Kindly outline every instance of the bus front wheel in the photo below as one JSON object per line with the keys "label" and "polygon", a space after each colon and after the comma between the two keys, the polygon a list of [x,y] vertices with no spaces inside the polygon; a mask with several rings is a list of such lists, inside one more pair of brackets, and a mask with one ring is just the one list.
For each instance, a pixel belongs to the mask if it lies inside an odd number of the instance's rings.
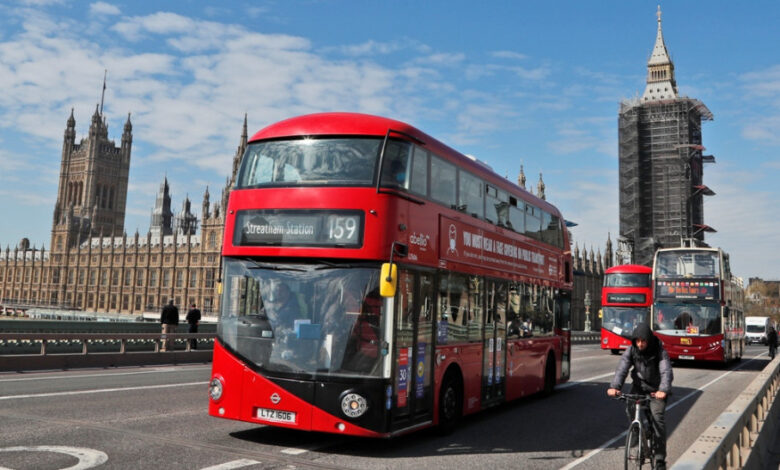
{"label": "bus front wheel", "polygon": [[440,391],[439,404],[439,428],[442,434],[448,434],[452,432],[456,426],[462,414],[463,398],[462,386],[456,374],[451,371],[445,375]]}

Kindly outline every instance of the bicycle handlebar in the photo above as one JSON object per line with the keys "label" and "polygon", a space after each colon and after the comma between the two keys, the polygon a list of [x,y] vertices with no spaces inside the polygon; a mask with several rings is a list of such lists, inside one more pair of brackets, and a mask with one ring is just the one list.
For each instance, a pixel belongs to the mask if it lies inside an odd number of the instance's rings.
{"label": "bicycle handlebar", "polygon": [[618,400],[629,401],[629,400],[639,402],[649,402],[653,398],[651,394],[632,394],[628,393],[624,394],[621,394],[613,398]]}

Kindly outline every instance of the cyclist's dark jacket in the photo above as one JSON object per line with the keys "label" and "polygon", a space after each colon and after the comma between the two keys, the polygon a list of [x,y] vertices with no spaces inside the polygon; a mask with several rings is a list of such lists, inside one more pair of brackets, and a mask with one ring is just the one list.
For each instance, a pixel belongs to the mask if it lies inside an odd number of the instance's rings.
{"label": "cyclist's dark jacket", "polygon": [[[632,391],[636,393],[649,393],[659,391],[670,393],[673,379],[671,362],[660,340],[652,334],[648,325],[640,324],[634,332],[632,344],[623,354],[610,387],[621,390],[630,369],[633,383]],[[645,338],[648,342],[648,347],[643,351],[639,351],[636,345],[635,338]]]}

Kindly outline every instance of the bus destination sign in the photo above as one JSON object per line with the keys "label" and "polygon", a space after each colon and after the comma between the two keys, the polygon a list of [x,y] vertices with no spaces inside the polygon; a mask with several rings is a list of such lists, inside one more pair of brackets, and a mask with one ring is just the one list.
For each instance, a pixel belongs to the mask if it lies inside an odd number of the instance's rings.
{"label": "bus destination sign", "polygon": [[607,293],[607,302],[612,303],[635,304],[642,304],[646,302],[646,295],[637,293]]}
{"label": "bus destination sign", "polygon": [[690,280],[686,281],[656,281],[656,296],[661,297],[683,299],[698,299],[711,300],[719,298],[718,284],[717,280]]}
{"label": "bus destination sign", "polygon": [[334,211],[308,210],[245,210],[237,212],[233,239],[233,246],[294,246],[309,247],[313,246],[355,248],[362,246],[363,236],[363,212],[354,210]]}

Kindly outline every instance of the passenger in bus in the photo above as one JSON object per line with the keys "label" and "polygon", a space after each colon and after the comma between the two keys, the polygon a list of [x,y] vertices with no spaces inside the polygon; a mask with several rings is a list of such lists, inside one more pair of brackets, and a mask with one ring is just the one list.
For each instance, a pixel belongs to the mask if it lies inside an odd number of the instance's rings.
{"label": "passenger in bus", "polygon": [[291,340],[295,337],[295,330],[294,325],[296,319],[302,318],[301,311],[297,297],[291,291],[289,286],[282,282],[278,282],[273,289],[273,298],[267,304],[266,312],[278,344],[281,350],[281,358],[287,360],[293,359],[297,352],[293,347]]}
{"label": "passenger in bus", "polygon": [[533,322],[528,318],[527,318],[522,322],[521,327],[522,337],[528,337],[533,336]]}
{"label": "passenger in bus", "polygon": [[692,315],[688,312],[684,311],[676,318],[674,323],[675,329],[686,329],[689,327],[694,325],[693,319]]}
{"label": "passenger in bus", "polygon": [[507,319],[508,320],[507,331],[508,336],[515,336],[520,337],[522,334],[521,330],[520,307],[520,296],[515,288],[512,288],[509,293],[509,301]]}
{"label": "passenger in bus", "polygon": [[346,333],[352,326],[351,321],[346,317],[350,307],[347,303],[340,302],[338,292],[333,291],[325,300],[326,310],[322,318],[322,334],[323,342],[320,351],[319,360],[322,367],[331,370],[337,370],[341,368],[346,348],[347,338]]}
{"label": "passenger in bus", "polygon": [[386,167],[387,171],[386,175],[383,175],[383,180],[384,184],[402,187],[406,187],[407,174],[406,169],[406,163],[402,160],[404,156],[393,156]]}
{"label": "passenger in bus", "polygon": [[289,286],[285,283],[279,282],[274,289],[274,298],[271,304],[272,308],[269,317],[273,321],[285,323],[290,322],[298,315],[299,311],[297,299],[292,293]]}
{"label": "passenger in bus", "polygon": [[356,320],[351,332],[346,348],[343,368],[352,371],[370,373],[378,366],[380,335],[380,310],[381,300],[378,290],[374,289],[366,295],[360,314]]}
{"label": "passenger in bus", "polygon": [[347,346],[344,361],[344,369],[359,372],[370,373],[378,362],[377,362],[379,350],[378,321],[378,316],[367,313],[361,313],[353,326]]}

